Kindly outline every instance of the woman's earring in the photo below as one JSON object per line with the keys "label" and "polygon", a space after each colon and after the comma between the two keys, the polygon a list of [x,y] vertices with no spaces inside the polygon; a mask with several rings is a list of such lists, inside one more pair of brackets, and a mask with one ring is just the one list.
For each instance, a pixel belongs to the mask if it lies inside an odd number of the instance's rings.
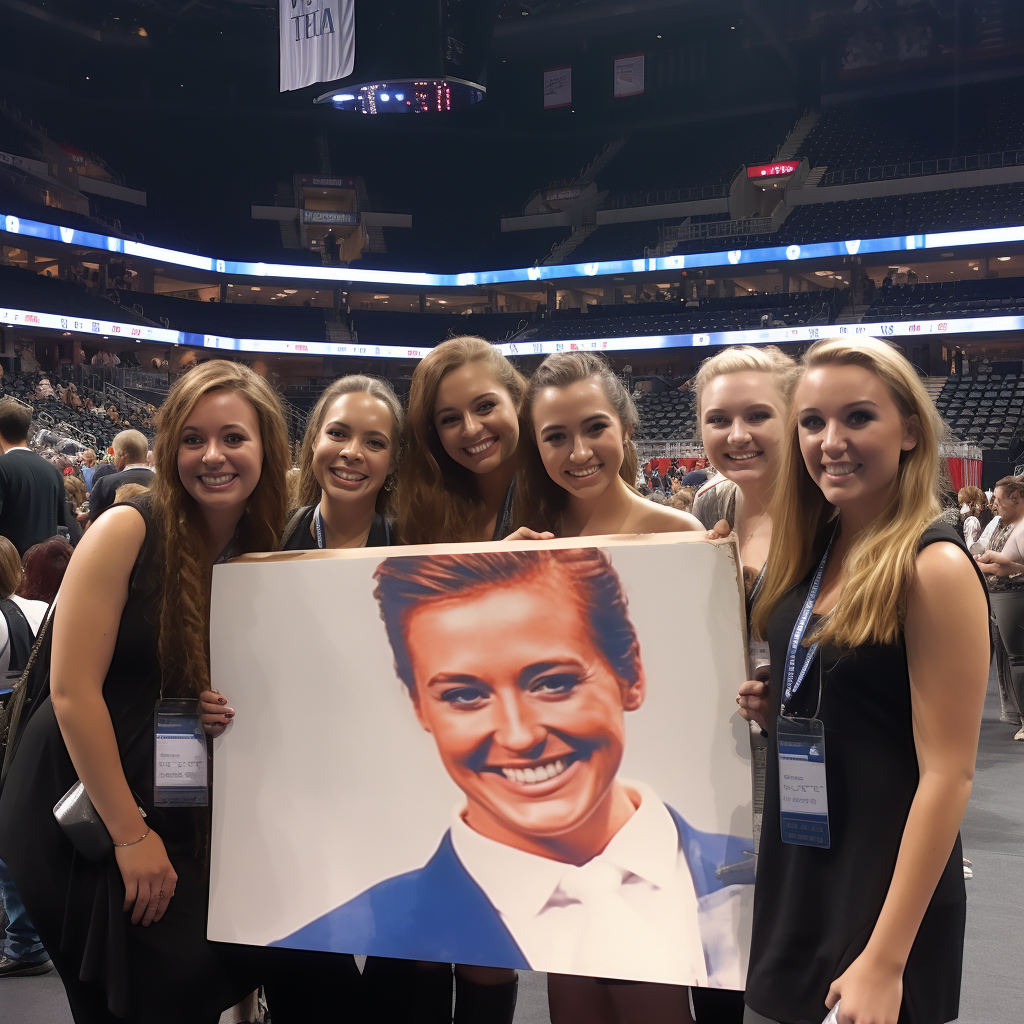
{"label": "woman's earring", "polygon": [[384,488],[386,492],[390,492],[392,490],[393,480],[393,476],[389,474],[385,479]]}

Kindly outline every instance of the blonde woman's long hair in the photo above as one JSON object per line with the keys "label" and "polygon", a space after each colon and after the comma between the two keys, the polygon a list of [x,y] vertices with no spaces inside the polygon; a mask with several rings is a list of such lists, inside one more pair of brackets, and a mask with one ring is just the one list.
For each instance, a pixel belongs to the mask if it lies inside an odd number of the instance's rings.
{"label": "blonde woman's long hair", "polygon": [[[845,558],[846,581],[837,603],[809,640],[849,649],[868,643],[891,643],[897,639],[905,618],[907,595],[916,573],[916,562],[921,535],[938,517],[938,444],[944,429],[934,406],[910,363],[890,345],[873,338],[819,340],[808,349],[802,361],[802,372],[823,366],[854,365],[868,369],[882,379],[904,420],[913,422],[918,442],[912,450],[902,452],[890,503],[858,537]],[[807,576],[814,552],[836,511],[807,472],[800,450],[797,426],[796,405],[789,410],[776,487],[770,508],[773,531],[763,586],[752,616],[756,634],[766,636],[769,619],[786,594]]]}
{"label": "blonde woman's long hair", "polygon": [[635,404],[622,382],[603,358],[593,353],[578,352],[553,354],[546,357],[530,379],[522,414],[522,471],[517,491],[515,525],[525,525],[539,531],[561,532],[561,516],[568,503],[569,493],[549,476],[541,458],[532,416],[533,403],[541,390],[550,387],[561,389],[585,380],[596,379],[609,403],[619,417],[625,436],[623,459],[618,473],[630,489],[634,489],[639,469],[639,457],[634,439],[639,427],[639,417]]}
{"label": "blonde woman's long hair", "polygon": [[212,360],[196,367],[177,381],[159,411],[154,456],[155,475],[151,490],[151,509],[161,531],[164,548],[160,558],[162,587],[159,653],[165,680],[172,683],[167,692],[196,695],[209,687],[209,617],[211,568],[203,539],[201,508],[183,485],[178,470],[178,456],[181,434],[197,402],[212,391],[234,391],[251,404],[256,412],[263,452],[262,473],[238,525],[238,538],[243,552],[274,550],[278,546],[287,514],[285,474],[291,464],[287,433],[278,397],[266,381],[245,366],[224,360]]}
{"label": "blonde woman's long hair", "polygon": [[[313,456],[329,408],[342,394],[365,393],[381,401],[389,410],[392,420],[389,472],[393,474],[397,468],[404,424],[404,414],[400,403],[390,384],[385,381],[364,375],[348,375],[333,382],[323,393],[310,414],[301,448],[299,463],[298,506],[316,505],[321,499],[322,489],[315,476],[313,469]],[[391,490],[384,487],[378,493],[375,506],[378,513],[385,514],[390,513],[390,500]]]}
{"label": "blonde woman's long hair", "polygon": [[496,383],[507,391],[519,414],[528,382],[491,342],[475,336],[460,336],[440,343],[417,366],[412,377],[406,421],[405,454],[399,470],[396,502],[397,514],[397,532],[404,543],[460,542],[477,537],[485,524],[486,510],[478,492],[474,474],[451,459],[443,448],[434,423],[434,411],[438,387],[447,374],[472,362],[484,363]]}

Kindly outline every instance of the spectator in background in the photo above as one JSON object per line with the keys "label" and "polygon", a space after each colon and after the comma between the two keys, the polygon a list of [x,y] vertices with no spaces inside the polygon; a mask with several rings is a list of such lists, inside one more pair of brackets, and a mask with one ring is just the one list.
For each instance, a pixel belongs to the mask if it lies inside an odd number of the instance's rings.
{"label": "spectator in background", "polygon": [[[22,565],[16,549],[7,538],[0,537],[0,646],[0,680],[4,673],[20,671],[26,666],[34,638],[47,608],[47,603],[15,596],[15,592],[22,581]],[[4,863],[0,859],[0,897],[6,917],[5,935],[0,956],[0,978],[33,976],[48,973],[53,966],[31,921]]]}
{"label": "spectator in background", "polygon": [[97,462],[95,449],[87,448],[81,454],[81,462],[80,467],[87,494],[91,491]]}
{"label": "spectator in background", "polygon": [[82,535],[82,529],[77,520],[78,509],[87,502],[87,497],[84,482],[79,478],[70,473],[65,473],[64,478],[65,502],[65,521],[71,545],[76,546]]}
{"label": "spectator in background", "polygon": [[62,537],[54,537],[32,546],[22,558],[23,574],[21,582],[17,589],[16,597],[28,601],[43,602],[46,606],[53,600],[59,589],[73,552],[70,543]]}
{"label": "spectator in background", "polygon": [[114,503],[117,489],[124,484],[135,483],[148,487],[153,481],[153,469],[147,464],[148,452],[148,441],[141,432],[132,429],[123,431],[116,435],[113,442],[115,473],[105,476],[95,484],[90,499],[89,522],[94,522],[103,511]]}
{"label": "spectator in background", "polygon": [[683,511],[692,513],[694,500],[695,491],[693,488],[679,486],[673,493],[666,503],[670,507]]}
{"label": "spectator in background", "polygon": [[963,533],[965,542],[969,550],[977,542],[983,530],[993,520],[993,514],[988,507],[984,492],[977,486],[963,486],[958,493],[957,499],[960,505],[960,511],[963,518]]}
{"label": "spectator in background", "polygon": [[4,452],[0,459],[0,535],[8,537],[21,555],[34,544],[57,534],[59,526],[65,526],[65,502],[62,473],[29,449],[28,436],[31,426],[31,410],[12,399],[0,400],[0,448]]}

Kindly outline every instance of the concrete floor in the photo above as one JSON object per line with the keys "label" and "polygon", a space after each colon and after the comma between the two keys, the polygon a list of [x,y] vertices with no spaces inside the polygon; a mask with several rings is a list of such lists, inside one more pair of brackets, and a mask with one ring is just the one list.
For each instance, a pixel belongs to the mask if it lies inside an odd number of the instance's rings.
{"label": "concrete floor", "polygon": [[[1018,1024],[1024,1017],[1024,974],[1020,959],[1024,938],[1024,743],[1013,741],[1014,728],[1000,723],[998,698],[994,676],[990,679],[973,794],[962,828],[964,855],[973,862],[974,878],[967,882],[968,912],[960,1022],[964,1024]],[[59,976],[53,973],[39,978],[0,980],[0,1024],[73,1024]],[[549,1024],[544,974],[522,972],[515,1024]]]}

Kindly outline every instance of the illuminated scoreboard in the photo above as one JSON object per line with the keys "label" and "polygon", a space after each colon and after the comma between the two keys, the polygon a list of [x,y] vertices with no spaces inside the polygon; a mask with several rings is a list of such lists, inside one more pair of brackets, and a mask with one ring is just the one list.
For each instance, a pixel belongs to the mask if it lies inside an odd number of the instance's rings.
{"label": "illuminated scoreboard", "polygon": [[800,163],[799,159],[790,161],[780,161],[766,164],[747,166],[747,178],[752,179],[785,176],[795,173]]}

